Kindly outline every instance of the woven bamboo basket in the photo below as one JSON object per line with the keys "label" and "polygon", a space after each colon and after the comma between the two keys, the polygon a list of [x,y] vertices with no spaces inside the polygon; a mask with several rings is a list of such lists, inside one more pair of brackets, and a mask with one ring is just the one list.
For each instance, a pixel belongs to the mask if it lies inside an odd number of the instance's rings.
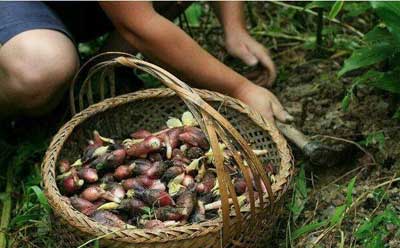
{"label": "woven bamboo basket", "polygon": [[[45,193],[53,210],[52,227],[59,247],[78,247],[89,240],[97,238],[101,247],[139,247],[143,248],[170,247],[206,248],[211,247],[264,247],[269,245],[262,241],[270,236],[279,215],[283,208],[283,200],[293,173],[292,159],[287,143],[274,126],[269,124],[262,116],[238,100],[215,92],[193,89],[169,73],[157,66],[130,56],[122,56],[99,64],[91,69],[81,88],[90,89],[90,76],[116,66],[125,66],[141,70],[158,78],[167,88],[152,89],[140,91],[110,98],[92,105],[77,114],[60,129],[53,139],[46,153],[42,167]],[[65,158],[76,159],[80,154],[80,149],[92,130],[97,130],[106,137],[125,137],[133,130],[145,128],[151,131],[158,131],[170,116],[179,116],[188,109],[192,112],[207,135],[214,154],[222,204],[222,217],[195,224],[190,224],[154,230],[142,229],[120,229],[100,224],[76,210],[62,198],[56,183],[55,167],[59,160]],[[232,150],[239,151],[244,156],[234,156],[239,167],[249,166],[255,178],[262,180],[267,187],[268,193],[255,200],[253,190],[249,189],[250,203],[247,211],[240,210],[228,173],[224,171],[222,154],[217,142],[222,140]],[[272,183],[260,165],[272,162],[277,172]],[[257,158],[251,149],[268,149],[267,154]],[[249,175],[242,169],[248,185],[251,185]],[[79,108],[83,109],[82,98],[83,94],[80,94]],[[74,100],[74,93],[72,88],[70,99]],[[228,197],[233,201],[233,206],[228,203]],[[91,96],[87,102],[92,103]],[[75,113],[75,105],[71,109]],[[244,158],[248,165],[243,164]],[[256,183],[259,190],[260,184]]]}

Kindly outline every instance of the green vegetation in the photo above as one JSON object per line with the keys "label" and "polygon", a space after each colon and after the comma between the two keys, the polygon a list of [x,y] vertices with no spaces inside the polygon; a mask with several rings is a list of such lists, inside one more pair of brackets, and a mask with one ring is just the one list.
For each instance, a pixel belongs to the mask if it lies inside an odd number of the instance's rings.
{"label": "green vegetation", "polygon": [[398,61],[400,53],[400,28],[399,24],[400,18],[400,4],[393,2],[371,2],[372,9],[380,18],[377,24],[364,36],[363,41],[359,48],[353,51],[351,57],[345,60],[343,68],[339,71],[338,75],[342,76],[351,71],[358,69],[364,69],[363,73],[355,78],[353,84],[343,100],[343,108],[347,109],[350,99],[352,99],[355,88],[359,85],[369,85],[396,94],[400,94],[400,84],[397,76],[400,69],[398,65]]}

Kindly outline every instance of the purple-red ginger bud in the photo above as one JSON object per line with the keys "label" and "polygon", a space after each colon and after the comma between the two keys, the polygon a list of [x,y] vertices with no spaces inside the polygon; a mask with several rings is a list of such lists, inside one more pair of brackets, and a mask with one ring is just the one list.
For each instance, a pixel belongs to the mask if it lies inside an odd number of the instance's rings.
{"label": "purple-red ginger bud", "polygon": [[119,180],[125,179],[131,176],[133,172],[134,165],[121,165],[117,167],[114,172],[114,177]]}
{"label": "purple-red ginger bud", "polygon": [[76,209],[84,214],[89,216],[90,215],[94,212],[95,208],[95,205],[89,201],[85,200],[87,199],[80,198],[76,196],[71,196],[70,199],[71,205]]}
{"label": "purple-red ginger bud", "polygon": [[188,187],[193,186],[195,182],[193,177],[190,175],[185,175],[183,180],[182,183],[183,186]]}
{"label": "purple-red ginger bud", "polygon": [[136,139],[144,139],[152,135],[152,133],[144,129],[140,129],[142,130],[139,130],[130,134],[131,138]]}
{"label": "purple-red ginger bud", "polygon": [[155,212],[155,214],[156,218],[162,221],[166,221],[170,220],[179,221],[185,218],[185,209],[183,208],[177,208],[169,206],[165,206],[167,207],[162,207],[157,209]]}
{"label": "purple-red ginger bud", "polygon": [[165,172],[167,170],[167,166],[164,162],[160,161],[157,161],[152,164],[152,165],[145,173],[145,175],[152,179],[156,179],[161,177]]}
{"label": "purple-red ginger bud", "polygon": [[84,181],[74,176],[70,176],[65,179],[64,179],[63,183],[63,187],[66,193],[69,194],[75,193],[77,190],[81,188],[81,187],[84,183]]}
{"label": "purple-red ginger bud", "polygon": [[84,167],[79,170],[79,177],[83,179],[85,181],[89,183],[93,183],[97,181],[98,179],[98,177],[97,170],[93,168],[88,167]]}
{"label": "purple-red ginger bud", "polygon": [[108,211],[106,211],[100,210],[102,211],[97,211],[92,214],[91,217],[91,218],[100,223],[104,225],[106,225],[120,228],[124,227],[126,223],[118,216]]}
{"label": "purple-red ginger bud", "polygon": [[247,188],[247,186],[246,182],[244,178],[237,178],[234,183],[235,190],[238,195],[240,195],[246,192]]}
{"label": "purple-red ginger bud", "polygon": [[179,135],[179,140],[183,142],[183,143],[187,143],[191,145],[192,146],[200,147],[203,149],[209,149],[209,144],[205,135],[202,131],[201,129],[193,127],[185,127],[184,132],[180,134]]}
{"label": "purple-red ginger bud", "polygon": [[134,144],[129,148],[126,151],[129,156],[140,157],[146,156],[149,153],[157,151],[161,148],[161,141],[158,137],[152,136],[150,136],[145,138],[142,142]]}

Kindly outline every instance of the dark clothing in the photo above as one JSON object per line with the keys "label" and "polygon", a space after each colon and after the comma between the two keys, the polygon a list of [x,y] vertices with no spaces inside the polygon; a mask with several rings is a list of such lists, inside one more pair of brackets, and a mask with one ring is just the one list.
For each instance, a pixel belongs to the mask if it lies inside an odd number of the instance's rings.
{"label": "dark clothing", "polygon": [[4,2],[0,1],[0,44],[3,44],[13,37],[25,31],[36,29],[49,29],[58,31],[63,33],[76,43],[88,41],[114,29],[112,24],[103,11],[97,2]]}

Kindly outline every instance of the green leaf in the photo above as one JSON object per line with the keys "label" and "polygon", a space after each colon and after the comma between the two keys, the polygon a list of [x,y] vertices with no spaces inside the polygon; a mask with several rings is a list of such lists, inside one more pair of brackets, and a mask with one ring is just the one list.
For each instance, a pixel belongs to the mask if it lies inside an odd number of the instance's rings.
{"label": "green leaf", "polygon": [[200,18],[202,15],[202,6],[198,3],[193,3],[185,12],[185,14],[191,27],[199,27],[200,25]]}
{"label": "green leaf", "polygon": [[371,86],[387,91],[394,93],[400,94],[400,83],[399,78],[398,76],[400,72],[400,68],[396,68],[395,70],[387,72],[379,72],[374,70],[370,70],[362,75],[362,76],[356,78],[355,81],[358,84],[363,84]]}
{"label": "green leaf", "polygon": [[330,225],[334,225],[342,221],[346,209],[346,205],[342,205],[337,207],[336,206],[334,214],[330,217]]}
{"label": "green leaf", "polygon": [[322,221],[320,222],[312,223],[297,229],[293,232],[291,236],[293,240],[298,238],[305,234],[313,231],[324,226],[329,223],[326,221]]}
{"label": "green leaf", "polygon": [[354,235],[359,242],[364,245],[362,247],[372,248],[379,247],[384,247],[384,242],[381,241],[390,235],[387,229],[387,224],[391,223],[397,227],[397,232],[399,232],[400,226],[400,217],[391,209],[394,208],[390,205],[388,205],[384,212],[380,214],[375,216],[371,219],[366,219],[356,231]]}
{"label": "green leaf", "polygon": [[299,175],[296,181],[296,188],[303,198],[307,197],[307,192],[308,192],[306,184],[306,180],[304,166],[303,164],[300,169]]}
{"label": "green leaf", "polygon": [[346,11],[345,16],[351,17],[355,17],[365,13],[366,12],[371,8],[371,5],[367,2],[346,2],[346,5],[344,5],[343,9]]}
{"label": "green leaf", "polygon": [[385,73],[381,72],[371,71],[371,74],[369,74],[370,78],[370,80],[365,84],[387,91],[394,93],[400,94],[400,83],[398,75],[399,75],[398,72],[394,71],[390,71]]}
{"label": "green leaf", "polygon": [[386,27],[379,25],[376,26],[364,36],[364,40],[370,44],[379,43],[383,41],[390,43],[393,46],[397,47],[400,45],[398,45],[396,40],[392,34],[390,33]]}
{"label": "green leaf", "polygon": [[308,192],[306,184],[306,179],[305,175],[304,166],[302,165],[300,169],[300,171],[295,180],[294,193],[294,197],[292,202],[290,206],[289,207],[293,215],[293,221],[296,221],[299,216],[303,210],[306,202],[307,202],[307,194]]}
{"label": "green leaf", "polygon": [[338,14],[342,8],[344,4],[344,0],[338,0],[340,1],[336,1],[334,5],[332,7],[328,15],[329,20],[330,19],[334,19]]}
{"label": "green leaf", "polygon": [[347,93],[342,100],[341,105],[344,112],[347,112],[348,110],[349,105],[350,103],[351,97],[351,93]]}
{"label": "green leaf", "polygon": [[352,193],[355,185],[356,177],[353,177],[349,184],[348,183],[346,198],[346,207],[350,207],[350,204],[351,206],[353,200]]}
{"label": "green leaf", "polygon": [[382,61],[389,58],[396,58],[400,53],[400,44],[388,30],[380,25],[378,25],[365,35],[364,39],[367,45],[356,50],[355,50],[350,58],[346,59],[343,68],[339,71],[338,75],[341,76],[347,72],[353,70],[371,65]]}
{"label": "green leaf", "polygon": [[400,106],[396,111],[392,118],[400,120]]}
{"label": "green leaf", "polygon": [[40,203],[45,209],[49,211],[50,209],[50,207],[48,203],[47,199],[44,194],[42,190],[37,186],[31,186],[30,188],[29,186],[28,192],[32,190],[35,194]]}
{"label": "green leaf", "polygon": [[383,151],[385,142],[385,136],[383,131],[379,131],[375,132],[371,132],[366,138],[365,142],[364,142],[366,146],[375,145],[377,144],[379,149],[382,151]]}
{"label": "green leaf", "polygon": [[42,218],[42,214],[28,214],[24,215],[19,215],[13,218],[9,226],[16,227],[23,225],[28,222],[32,221],[33,222],[39,219],[40,219],[41,216]]}
{"label": "green leaf", "polygon": [[399,26],[400,20],[400,2],[377,1],[372,1],[371,4],[372,7],[378,15],[379,17],[383,19],[389,30],[396,38],[400,43],[400,24]]}
{"label": "green leaf", "polygon": [[343,68],[339,71],[338,75],[339,77],[350,71],[360,68],[368,66],[382,61],[392,56],[393,56],[393,46],[389,43],[384,41],[380,41],[382,42],[374,45],[361,48],[353,52],[352,56],[350,58],[346,59]]}

